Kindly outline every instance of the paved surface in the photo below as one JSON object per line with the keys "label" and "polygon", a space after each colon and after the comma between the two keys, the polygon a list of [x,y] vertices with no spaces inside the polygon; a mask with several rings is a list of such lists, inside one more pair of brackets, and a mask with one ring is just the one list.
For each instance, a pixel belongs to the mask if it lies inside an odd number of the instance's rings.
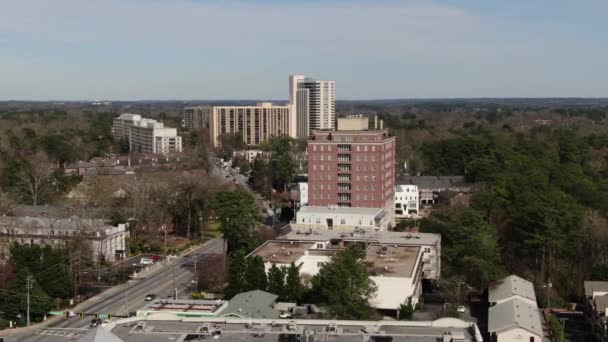
{"label": "paved surface", "polygon": [[[144,299],[147,294],[156,294],[160,297],[166,297],[173,293],[173,277],[175,273],[175,281],[178,292],[178,297],[187,296],[194,274],[194,270],[192,266],[194,260],[200,258],[201,254],[222,253],[223,239],[217,238],[208,242],[202,247],[191,253],[177,259],[173,266],[169,265],[165,268],[150,276],[139,280],[131,281],[128,287],[123,291],[111,295],[94,303],[82,310],[87,313],[110,313],[116,315],[125,315],[142,307],[145,303]],[[10,337],[6,341],[62,341],[80,336],[86,333],[92,317],[88,316],[83,319],[76,317],[62,320],[45,328],[34,330],[32,334],[23,334]]]}

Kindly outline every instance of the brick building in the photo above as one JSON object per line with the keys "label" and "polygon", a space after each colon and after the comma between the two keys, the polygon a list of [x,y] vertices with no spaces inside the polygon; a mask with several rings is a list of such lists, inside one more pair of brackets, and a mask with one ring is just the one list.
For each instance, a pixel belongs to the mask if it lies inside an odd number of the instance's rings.
{"label": "brick building", "polygon": [[367,130],[363,131],[314,131],[308,141],[308,160],[309,206],[328,206],[374,208],[387,208],[392,213],[393,207],[395,184],[395,137],[389,136],[388,130]]}

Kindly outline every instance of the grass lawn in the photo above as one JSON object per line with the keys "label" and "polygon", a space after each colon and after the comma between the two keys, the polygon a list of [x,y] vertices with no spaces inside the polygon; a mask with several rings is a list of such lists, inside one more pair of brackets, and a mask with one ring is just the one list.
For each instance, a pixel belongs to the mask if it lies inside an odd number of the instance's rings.
{"label": "grass lawn", "polygon": [[208,222],[204,230],[203,237],[203,239],[205,242],[214,238],[221,236],[220,226],[219,222],[213,220]]}

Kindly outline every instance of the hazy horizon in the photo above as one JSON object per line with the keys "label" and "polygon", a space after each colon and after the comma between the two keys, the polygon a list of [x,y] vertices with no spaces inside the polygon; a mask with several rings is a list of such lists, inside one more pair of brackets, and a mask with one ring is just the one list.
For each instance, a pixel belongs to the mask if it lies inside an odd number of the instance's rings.
{"label": "hazy horizon", "polygon": [[608,1],[588,0],[574,3],[566,0],[512,1],[450,0],[377,0],[313,0],[305,2],[269,0],[238,1],[180,0],[23,0],[4,3],[0,18],[0,100],[85,101],[113,99],[117,101],[177,99],[183,100],[214,99],[229,101],[243,99],[288,98],[288,74],[296,73],[336,81],[336,97],[341,100],[472,98],[602,98],[608,96],[608,46],[605,42],[608,25],[604,17],[608,9]]}

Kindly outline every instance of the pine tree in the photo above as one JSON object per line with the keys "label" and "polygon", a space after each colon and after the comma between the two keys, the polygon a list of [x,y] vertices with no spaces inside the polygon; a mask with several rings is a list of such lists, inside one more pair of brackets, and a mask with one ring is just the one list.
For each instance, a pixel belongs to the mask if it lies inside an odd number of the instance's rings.
{"label": "pine tree", "polygon": [[300,267],[295,265],[296,264],[292,262],[288,268],[287,268],[285,284],[285,300],[289,302],[299,302],[303,294],[304,288],[301,282],[300,272],[299,274]]}
{"label": "pine tree", "polygon": [[245,276],[246,282],[246,287],[247,291],[256,290],[267,290],[268,283],[265,271],[264,262],[261,257],[256,255],[251,257],[247,259]]}
{"label": "pine tree", "polygon": [[286,267],[278,267],[274,263],[268,271],[268,292],[278,295],[280,300],[284,300],[285,296],[285,287]]}

